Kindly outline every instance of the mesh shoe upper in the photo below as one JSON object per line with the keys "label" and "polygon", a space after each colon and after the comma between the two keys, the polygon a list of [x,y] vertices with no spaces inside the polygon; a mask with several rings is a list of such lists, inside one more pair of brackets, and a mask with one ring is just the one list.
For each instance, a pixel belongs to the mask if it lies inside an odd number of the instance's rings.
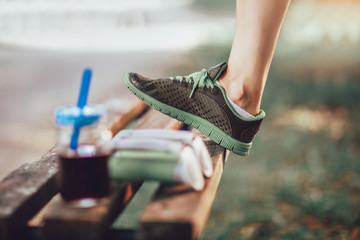
{"label": "mesh shoe upper", "polygon": [[180,77],[152,79],[144,77],[136,73],[130,73],[130,81],[137,89],[160,102],[196,116],[203,118],[219,128],[229,136],[244,143],[250,143],[253,139],[258,131],[263,117],[253,119],[245,119],[239,116],[227,102],[224,89],[217,84],[213,84],[226,69],[227,64],[224,62],[206,71],[204,76],[200,76],[206,79],[195,79],[199,74],[192,76]]}

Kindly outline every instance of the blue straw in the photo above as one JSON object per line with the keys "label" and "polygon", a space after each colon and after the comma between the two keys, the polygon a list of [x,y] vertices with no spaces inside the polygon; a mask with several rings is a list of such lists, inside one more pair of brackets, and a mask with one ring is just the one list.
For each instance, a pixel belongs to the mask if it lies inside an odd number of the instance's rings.
{"label": "blue straw", "polygon": [[74,125],[74,130],[71,139],[70,145],[70,149],[75,150],[76,150],[78,144],[78,140],[80,132],[80,129],[82,125],[82,116],[83,118],[82,110],[87,103],[87,99],[89,90],[92,72],[91,69],[85,69],[83,73],[79,96],[77,106],[80,110],[80,114],[79,119],[76,119]]}
{"label": "blue straw", "polygon": [[85,69],[83,73],[83,75],[80,92],[79,95],[78,103],[77,104],[78,108],[83,109],[87,102],[88,93],[90,85],[91,77],[92,73],[90,69]]}

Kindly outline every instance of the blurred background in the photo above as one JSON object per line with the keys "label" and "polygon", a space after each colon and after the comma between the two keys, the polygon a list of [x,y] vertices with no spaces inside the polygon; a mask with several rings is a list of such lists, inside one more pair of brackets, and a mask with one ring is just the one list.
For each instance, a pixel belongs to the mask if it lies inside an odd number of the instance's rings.
{"label": "blurred background", "polygon": [[[231,155],[225,167],[223,177],[203,239],[360,239],[360,109],[360,2],[356,0],[293,0],[283,26],[271,68],[262,104],[267,116],[257,137],[249,157],[245,158]],[[23,163],[35,161],[54,145],[55,139],[53,119],[53,110],[60,105],[76,103],[82,72],[85,67],[93,68],[93,78],[88,102],[97,103],[106,101],[124,108],[127,103],[115,102],[118,96],[131,96],[121,83],[123,72],[136,71],[152,77],[187,74],[201,69],[210,67],[228,59],[234,30],[234,11],[235,1],[205,0],[116,0],[97,1],[93,0],[71,1],[45,0],[0,0],[0,179]]]}

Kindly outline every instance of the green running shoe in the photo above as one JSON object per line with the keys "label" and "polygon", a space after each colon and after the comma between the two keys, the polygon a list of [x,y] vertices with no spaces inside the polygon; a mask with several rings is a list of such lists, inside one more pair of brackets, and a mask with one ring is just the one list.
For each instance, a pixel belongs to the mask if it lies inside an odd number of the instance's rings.
{"label": "green running shoe", "polygon": [[243,156],[248,155],[254,138],[258,131],[265,114],[262,110],[257,116],[247,119],[241,116],[236,112],[228,101],[225,91],[219,84],[215,83],[226,69],[227,63],[224,62],[207,70],[205,69],[191,74],[187,76],[182,76],[154,79],[147,78],[135,73],[128,73],[124,74],[123,80],[126,86],[137,96],[146,103],[161,112],[196,128],[204,134],[208,136],[214,141],[222,146],[235,153]]}

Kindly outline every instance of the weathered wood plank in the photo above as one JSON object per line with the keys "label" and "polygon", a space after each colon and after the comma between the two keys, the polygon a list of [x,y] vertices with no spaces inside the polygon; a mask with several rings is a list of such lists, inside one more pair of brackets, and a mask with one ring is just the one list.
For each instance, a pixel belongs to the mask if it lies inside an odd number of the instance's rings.
{"label": "weathered wood plank", "polygon": [[[107,236],[103,239],[101,240],[137,240],[136,235],[136,230],[130,229],[109,229]],[[22,230],[21,237],[18,239],[25,240],[39,240],[43,239],[42,236],[42,228],[37,226],[35,227],[27,227],[23,232]]]}
{"label": "weathered wood plank", "polygon": [[[224,149],[210,141],[206,141],[209,151],[214,155],[213,162],[215,169],[214,176],[206,181],[206,188],[201,192],[195,192],[183,185],[162,185],[153,201],[146,209],[141,221],[140,236],[150,239],[193,239],[198,238],[206,223],[221,175],[224,161],[223,153]],[[55,180],[58,171],[57,158],[52,150],[40,159],[40,161],[22,166],[0,182],[0,239],[5,240],[18,238],[19,234],[26,226],[28,220],[37,212],[58,192]],[[115,185],[111,195],[108,200],[92,208],[74,208],[65,203],[59,195],[55,196],[46,209],[45,224],[43,231],[45,237],[52,240],[61,239],[105,239],[110,225],[140,187],[142,183],[132,183],[124,182]],[[139,120],[135,128],[158,128],[177,129],[181,127],[178,122],[150,108]],[[111,131],[115,133],[122,129],[128,122],[143,112],[146,107],[142,102],[136,102],[130,110],[119,117],[111,126]]]}
{"label": "weathered wood plank", "polygon": [[[44,231],[45,238],[50,240],[65,239],[69,240],[73,239],[82,240],[103,239],[106,237],[106,233],[112,222],[140,187],[142,183],[135,183],[131,182],[127,183],[123,182],[120,186],[115,187],[108,201],[98,206],[90,208],[82,208],[75,209],[67,204],[59,197],[58,201],[51,206],[49,208],[44,217],[45,220]],[[179,124],[174,124],[174,120],[152,109],[151,109],[139,119],[138,123],[135,127],[136,129],[143,128],[180,128]]]}
{"label": "weathered wood plank", "polygon": [[[29,219],[37,213],[58,191],[56,183],[56,176],[58,171],[57,156],[56,158],[53,148],[39,160],[33,163],[26,164],[15,170],[6,177],[0,182],[0,240],[14,239],[18,238],[21,230],[25,228]],[[134,101],[134,105],[129,107],[129,111],[123,114],[125,117],[120,116],[118,120],[111,125],[114,133],[124,126],[134,117],[138,115],[145,109],[145,105],[140,101]]]}
{"label": "weathered wood plank", "polygon": [[131,108],[131,110],[117,117],[117,119],[112,122],[110,126],[110,129],[113,134],[114,134],[118,132],[126,126],[131,120],[140,115],[144,111],[147,106],[144,102],[140,101]]}
{"label": "weathered wood plank", "polygon": [[41,160],[31,164],[25,164],[11,173],[0,182],[0,239],[17,239],[21,231],[26,225],[28,220],[40,209],[58,192],[55,180],[55,176],[57,172],[57,166],[56,157],[53,151],[50,151],[42,157]]}
{"label": "weathered wood plank", "polygon": [[205,188],[201,192],[197,192],[184,185],[168,185],[164,184],[160,187],[153,200],[146,208],[141,218],[140,229],[139,235],[141,239],[170,239],[175,240],[198,239],[207,221],[216,192],[222,175],[224,162],[226,158],[223,147],[219,154],[218,145],[209,143],[210,150],[217,154],[212,157],[214,172],[212,177],[206,180]]}
{"label": "weathered wood plank", "polygon": [[90,208],[85,208],[73,207],[64,201],[59,194],[57,195],[47,210],[44,217],[45,219],[45,225],[43,229],[43,234],[46,239],[58,240],[85,239],[89,240],[96,239],[103,239],[106,235],[107,228],[112,223],[119,213],[126,205],[134,194],[140,187],[142,183],[127,183],[125,182],[116,186],[115,186],[110,197],[99,204]]}
{"label": "weathered wood plank", "polygon": [[111,227],[111,229],[116,230],[132,229],[137,230],[139,226],[141,216],[148,203],[153,199],[153,197],[160,185],[160,183],[156,181],[144,181],[144,182],[139,190],[127,205],[125,208],[114,222]]}

